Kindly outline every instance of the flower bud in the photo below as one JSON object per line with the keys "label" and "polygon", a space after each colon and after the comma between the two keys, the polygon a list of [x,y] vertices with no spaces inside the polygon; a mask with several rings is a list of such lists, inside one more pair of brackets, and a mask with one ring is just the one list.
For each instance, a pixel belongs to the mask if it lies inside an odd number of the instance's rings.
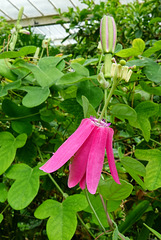
{"label": "flower bud", "polygon": [[108,16],[104,16],[101,20],[100,27],[100,35],[102,47],[103,52],[106,53],[114,53],[116,43],[117,33],[116,25],[113,17]]}

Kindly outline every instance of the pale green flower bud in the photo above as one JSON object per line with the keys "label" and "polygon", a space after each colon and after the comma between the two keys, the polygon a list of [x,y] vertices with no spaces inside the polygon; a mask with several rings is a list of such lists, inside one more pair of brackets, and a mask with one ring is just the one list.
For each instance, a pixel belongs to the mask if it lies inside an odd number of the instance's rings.
{"label": "pale green flower bud", "polygon": [[116,25],[113,17],[108,16],[104,16],[101,20],[100,27],[100,36],[102,47],[103,53],[114,53],[116,43],[117,33]]}

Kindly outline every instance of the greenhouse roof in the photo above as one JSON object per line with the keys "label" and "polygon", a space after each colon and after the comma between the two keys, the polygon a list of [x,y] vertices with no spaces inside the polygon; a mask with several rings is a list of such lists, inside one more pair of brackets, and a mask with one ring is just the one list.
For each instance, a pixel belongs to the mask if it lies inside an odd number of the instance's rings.
{"label": "greenhouse roof", "polygon": [[[67,35],[66,31],[65,30],[65,24],[63,28],[63,26],[56,24],[55,24],[57,20],[52,17],[58,15],[58,9],[60,8],[62,12],[64,12],[68,11],[68,7],[71,7],[75,9],[78,7],[81,9],[86,8],[86,5],[82,3],[78,0],[3,0],[3,4],[0,5],[0,16],[1,16],[5,17],[8,22],[14,23],[16,22],[19,10],[22,7],[24,7],[24,11],[22,19],[21,24],[23,27],[32,26],[33,33],[42,34],[46,36],[46,38],[50,38],[55,41],[53,42],[57,45],[61,43],[62,39],[66,37]],[[69,39],[64,43],[67,44],[71,43],[75,40]],[[122,3],[133,1],[131,0],[121,0]],[[94,0],[94,4],[99,4],[100,0],[96,0]],[[106,2],[108,0],[101,0],[102,1]]]}

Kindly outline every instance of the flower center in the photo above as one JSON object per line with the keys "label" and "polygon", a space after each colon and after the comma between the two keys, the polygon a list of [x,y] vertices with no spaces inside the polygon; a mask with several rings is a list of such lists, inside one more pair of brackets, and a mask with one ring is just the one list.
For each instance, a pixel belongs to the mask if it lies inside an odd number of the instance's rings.
{"label": "flower center", "polygon": [[98,119],[92,116],[90,116],[90,119],[96,126],[101,127],[108,127],[112,124],[110,123],[105,123],[107,122],[103,119],[100,121],[98,121]]}

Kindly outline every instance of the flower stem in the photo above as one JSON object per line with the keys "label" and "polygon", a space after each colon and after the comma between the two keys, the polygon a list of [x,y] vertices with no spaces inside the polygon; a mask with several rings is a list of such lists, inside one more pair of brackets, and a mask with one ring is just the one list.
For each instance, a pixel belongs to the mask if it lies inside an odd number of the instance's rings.
{"label": "flower stem", "polygon": [[85,191],[85,195],[89,205],[93,212],[97,220],[101,227],[105,234],[106,232],[106,231],[99,218],[91,202],[89,198],[87,189],[85,187],[84,193]]}
{"label": "flower stem", "polygon": [[114,78],[113,80],[113,84],[111,89],[106,100],[105,104],[103,108],[100,116],[98,120],[98,121],[102,121],[100,120],[102,119],[104,115],[106,110],[111,98],[116,87],[118,83],[117,78]]}
{"label": "flower stem", "polygon": [[68,194],[63,192],[63,191],[60,187],[55,180],[51,175],[49,172],[48,175],[49,176],[51,180],[60,192],[63,196],[65,200],[68,196]]}
{"label": "flower stem", "polygon": [[[51,180],[60,192],[65,200],[68,196],[68,195],[69,194],[65,193],[64,192],[61,188],[57,183],[53,177],[52,177],[50,173],[48,173],[48,175]],[[94,234],[90,231],[84,222],[81,218],[77,212],[77,216],[79,220],[85,228],[93,238],[95,238]],[[41,160],[43,161],[43,158],[39,147],[37,145],[38,152]]]}
{"label": "flower stem", "polygon": [[107,208],[102,195],[100,193],[99,195],[102,202],[102,204],[104,208],[105,214],[106,212],[107,221],[111,229],[114,229],[114,227],[110,217],[108,213]]}
{"label": "flower stem", "polygon": [[112,61],[111,63],[112,55],[111,53],[105,53],[104,58],[104,74],[105,78],[110,78],[111,76],[111,69]]}

